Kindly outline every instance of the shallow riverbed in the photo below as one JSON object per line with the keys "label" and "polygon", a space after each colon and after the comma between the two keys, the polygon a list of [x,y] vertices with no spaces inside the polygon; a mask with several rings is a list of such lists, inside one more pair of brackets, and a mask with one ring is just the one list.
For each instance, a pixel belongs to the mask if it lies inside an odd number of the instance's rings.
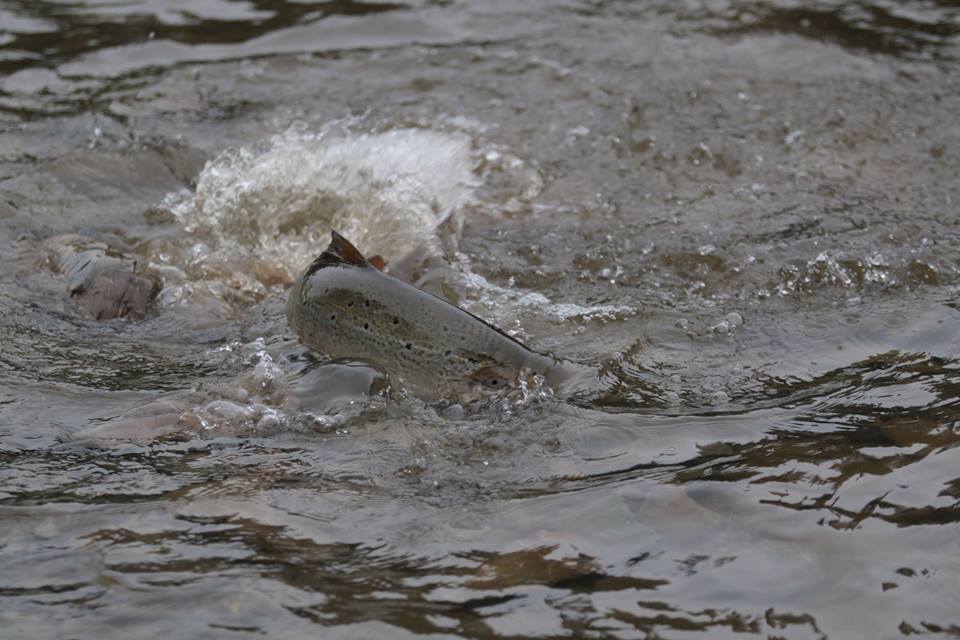
{"label": "shallow riverbed", "polygon": [[[960,9],[951,1],[486,2],[120,1],[112,3],[7,1],[0,3],[0,622],[3,638],[382,638],[879,638],[960,635]],[[466,410],[407,397],[360,363],[329,362],[297,345],[283,318],[285,289],[326,242],[331,226],[385,259],[394,273],[447,297],[537,348],[596,368],[593,386],[570,398],[535,392],[498,398]],[[161,288],[144,317],[98,320],[70,296],[50,243],[73,233],[121,254]]]}

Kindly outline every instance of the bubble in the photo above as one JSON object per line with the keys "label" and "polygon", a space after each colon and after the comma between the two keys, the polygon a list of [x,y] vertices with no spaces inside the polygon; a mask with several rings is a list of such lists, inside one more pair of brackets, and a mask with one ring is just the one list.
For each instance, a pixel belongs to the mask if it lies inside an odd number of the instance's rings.
{"label": "bubble", "polygon": [[731,312],[724,316],[724,318],[714,325],[710,327],[710,331],[715,333],[728,334],[734,333],[737,328],[743,325],[743,318],[738,312]]}
{"label": "bubble", "polygon": [[56,524],[50,520],[45,520],[34,527],[33,530],[34,535],[43,539],[51,539],[57,537],[60,533],[60,531]]}
{"label": "bubble", "polygon": [[731,312],[725,316],[724,320],[731,328],[735,328],[743,325],[744,321],[742,316],[736,312]]}
{"label": "bubble", "polygon": [[240,351],[241,357],[245,362],[252,363],[259,361],[261,355],[266,353],[266,346],[263,337],[259,337],[254,340],[240,346]]}
{"label": "bubble", "polygon": [[212,401],[196,409],[192,412],[198,419],[203,429],[208,431],[226,427],[238,427],[251,422],[256,416],[256,412],[252,407],[227,400],[220,399]]}
{"label": "bubble", "polygon": [[717,405],[724,404],[728,402],[730,398],[728,394],[725,391],[720,390],[713,392],[710,396],[710,400],[713,404]]}
{"label": "bubble", "polygon": [[726,320],[722,320],[714,325],[710,327],[710,331],[714,333],[724,334],[728,334],[732,332],[731,326],[729,324]]}
{"label": "bubble", "polygon": [[252,380],[259,390],[263,392],[269,392],[285,386],[286,380],[286,375],[269,354],[263,352],[252,373]]}
{"label": "bubble", "polygon": [[463,418],[465,414],[464,408],[459,404],[454,404],[445,408],[443,411],[443,416],[452,420],[458,420]]}
{"label": "bubble", "polygon": [[256,426],[258,430],[274,430],[281,426],[280,414],[274,410],[266,410],[263,415],[258,421]]}

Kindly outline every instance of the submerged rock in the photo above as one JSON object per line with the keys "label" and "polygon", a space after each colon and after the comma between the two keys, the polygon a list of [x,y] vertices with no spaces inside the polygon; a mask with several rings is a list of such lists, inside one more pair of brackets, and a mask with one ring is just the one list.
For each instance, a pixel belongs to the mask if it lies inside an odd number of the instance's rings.
{"label": "submerged rock", "polygon": [[160,291],[160,284],[155,278],[141,272],[138,259],[134,256],[110,247],[105,243],[81,235],[67,234],[48,239],[45,243],[52,266],[66,277],[68,294],[97,320],[127,317],[142,320],[148,306]]}

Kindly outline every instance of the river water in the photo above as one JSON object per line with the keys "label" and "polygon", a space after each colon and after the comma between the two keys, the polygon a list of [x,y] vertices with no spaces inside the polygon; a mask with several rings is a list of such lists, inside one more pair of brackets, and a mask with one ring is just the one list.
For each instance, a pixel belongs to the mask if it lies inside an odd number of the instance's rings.
{"label": "river water", "polygon": [[[5,0],[0,5],[0,625],[3,638],[455,638],[880,638],[960,635],[960,60],[960,5],[950,0],[384,2],[272,0],[118,0],[111,2]],[[572,397],[500,396],[467,410],[410,398],[361,363],[330,362],[298,345],[283,319],[284,289],[326,242],[331,227],[385,258],[392,272],[455,301],[537,348],[596,368],[593,387]],[[109,248],[161,288],[141,316],[99,320],[71,296],[55,249],[65,233]]]}

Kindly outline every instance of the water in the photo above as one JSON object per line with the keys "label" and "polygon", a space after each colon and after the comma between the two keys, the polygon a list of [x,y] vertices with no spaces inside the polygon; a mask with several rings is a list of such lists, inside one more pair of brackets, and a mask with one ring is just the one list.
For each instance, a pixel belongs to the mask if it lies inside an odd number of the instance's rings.
{"label": "water", "polygon": [[[402,3],[128,1],[108,3],[0,2],[0,257],[0,619],[4,637],[276,637],[879,638],[960,635],[960,401],[958,174],[960,163],[960,7],[950,2],[728,2]],[[283,319],[283,291],[322,245],[331,224],[386,260],[393,273],[458,302],[534,346],[596,368],[592,387],[573,397],[497,398],[476,409],[430,405],[390,390],[381,372],[357,362],[327,362],[296,344]],[[144,319],[95,320],[70,296],[49,242],[66,233],[107,244],[128,268],[163,285]]]}

